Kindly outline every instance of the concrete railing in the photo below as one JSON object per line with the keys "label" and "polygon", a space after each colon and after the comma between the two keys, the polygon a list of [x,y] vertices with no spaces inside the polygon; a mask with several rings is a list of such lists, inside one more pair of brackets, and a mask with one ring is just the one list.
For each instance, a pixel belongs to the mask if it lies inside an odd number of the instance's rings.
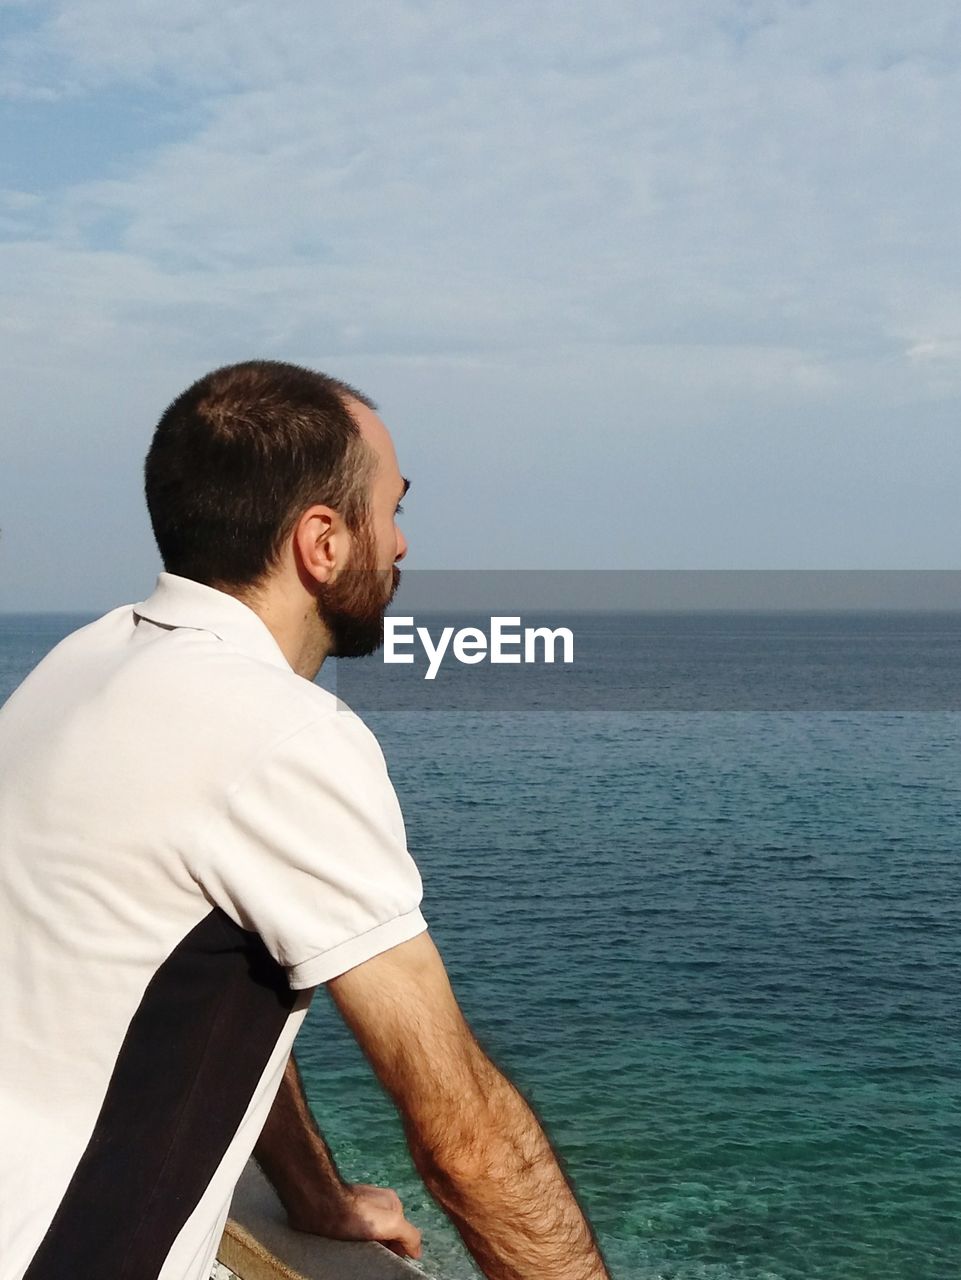
{"label": "concrete railing", "polygon": [[251,1161],[238,1183],[231,1205],[230,1215],[218,1253],[220,1280],[230,1280],[231,1274],[239,1280],[423,1280],[425,1272],[376,1243],[347,1243],[327,1240],[293,1231],[286,1225],[286,1216],[271,1186],[255,1164]]}

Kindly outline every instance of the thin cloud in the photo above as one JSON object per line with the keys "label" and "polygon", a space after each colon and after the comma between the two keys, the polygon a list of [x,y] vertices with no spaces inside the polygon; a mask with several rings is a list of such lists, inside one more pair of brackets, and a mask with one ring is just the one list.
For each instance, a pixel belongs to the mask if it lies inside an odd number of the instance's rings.
{"label": "thin cloud", "polygon": [[[151,405],[211,364],[251,354],[290,356],[358,373],[381,402],[380,379],[404,398],[448,397],[422,419],[410,408],[412,440],[426,442],[437,423],[460,419],[460,400],[498,384],[524,405],[525,436],[560,459],[587,416],[596,448],[620,459],[607,506],[633,502],[622,426],[642,404],[644,429],[631,426],[639,467],[649,437],[677,469],[667,431],[695,421],[714,439],[742,429],[772,442],[764,455],[771,470],[806,421],[812,439],[827,421],[852,450],[863,450],[869,417],[899,408],[906,438],[961,390],[955,237],[961,173],[953,126],[961,111],[961,32],[955,5],[937,0],[912,13],[890,0],[863,11],[828,0],[703,0],[683,5],[602,0],[584,7],[363,0],[349,8],[303,0],[284,4],[89,0],[3,7],[14,18],[0,72],[18,128],[38,133],[76,120],[78,156],[91,155],[63,181],[39,169],[43,146],[24,147],[0,197],[0,268],[7,372],[18,387],[4,435],[47,447],[59,428],[53,394],[75,385],[70,431],[92,446],[124,426],[102,415],[119,366],[140,371],[123,413],[149,392]],[[708,483],[741,493],[742,442],[712,456],[712,476],[691,473],[688,518],[696,531]],[[468,442],[463,465],[446,459],[452,484],[497,484],[496,465]],[[826,483],[795,466],[798,510],[819,502]],[[734,508],[725,535],[712,526],[706,547],[744,551]],[[803,538],[785,525],[769,554],[804,560]],[[916,456],[935,480],[961,458],[932,449]],[[860,516],[884,548],[884,516],[866,491]],[[169,112],[163,139],[136,130],[137,113]],[[535,513],[517,536],[546,549]],[[478,560],[468,526],[447,544]],[[862,558],[868,545],[838,525],[829,528]],[[619,532],[616,557],[629,560],[630,536]],[[47,368],[57,368],[56,386],[39,385]]]}

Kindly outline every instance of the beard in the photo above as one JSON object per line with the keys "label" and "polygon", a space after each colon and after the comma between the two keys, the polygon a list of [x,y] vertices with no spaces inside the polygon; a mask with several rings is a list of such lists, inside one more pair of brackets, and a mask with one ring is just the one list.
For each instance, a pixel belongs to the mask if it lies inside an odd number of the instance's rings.
{"label": "beard", "polygon": [[394,565],[387,571],[376,569],[376,549],[369,521],[365,520],[357,532],[350,560],[335,582],[322,585],[317,590],[317,612],[331,635],[332,643],[330,654],[335,657],[363,657],[374,653],[382,646],[384,635],[383,617],[398,588],[402,572]]}

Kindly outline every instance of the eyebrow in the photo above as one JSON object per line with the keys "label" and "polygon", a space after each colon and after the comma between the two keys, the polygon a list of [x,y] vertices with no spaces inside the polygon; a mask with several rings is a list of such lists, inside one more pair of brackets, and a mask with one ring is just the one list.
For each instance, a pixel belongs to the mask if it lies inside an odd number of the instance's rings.
{"label": "eyebrow", "polygon": [[401,501],[406,495],[410,488],[411,483],[409,479],[405,477],[402,477],[403,481],[403,487],[400,496]]}

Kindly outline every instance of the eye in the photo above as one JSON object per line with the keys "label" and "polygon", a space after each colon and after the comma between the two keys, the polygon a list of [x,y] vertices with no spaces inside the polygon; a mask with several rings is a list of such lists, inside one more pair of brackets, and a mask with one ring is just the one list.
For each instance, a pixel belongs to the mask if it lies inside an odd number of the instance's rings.
{"label": "eye", "polygon": [[395,510],[395,515],[399,515],[404,512],[404,508],[402,503],[398,503]]}

